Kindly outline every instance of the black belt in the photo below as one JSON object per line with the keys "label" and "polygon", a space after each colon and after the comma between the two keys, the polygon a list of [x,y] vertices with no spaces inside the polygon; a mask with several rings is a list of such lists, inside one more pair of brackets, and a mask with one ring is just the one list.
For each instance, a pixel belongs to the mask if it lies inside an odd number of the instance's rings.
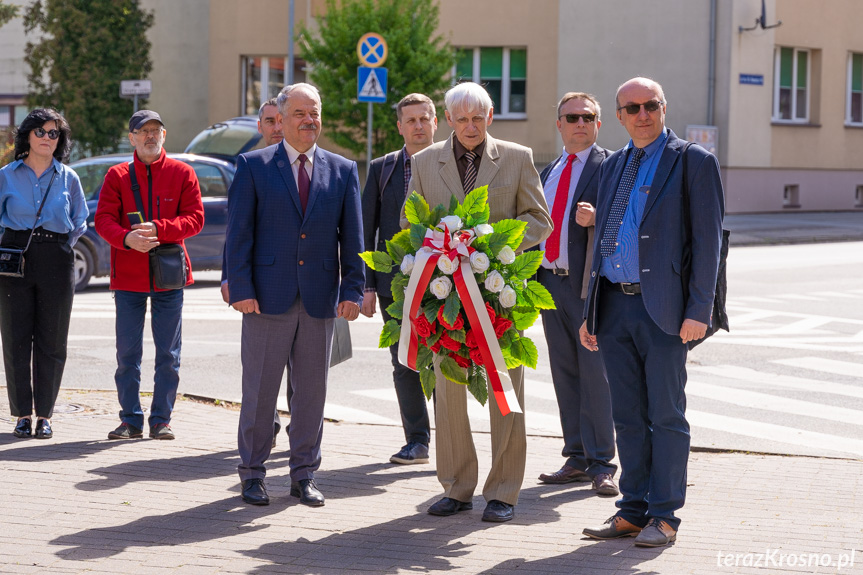
{"label": "black belt", "polygon": [[567,269],[555,268],[542,268],[544,271],[552,274],[558,276],[567,276],[569,275],[569,271]]}
{"label": "black belt", "polygon": [[[70,236],[66,233],[59,233],[46,230],[41,227],[39,227],[34,230],[32,238],[32,242],[37,243],[43,242],[50,243],[67,243]],[[27,240],[30,235],[30,230],[18,230],[6,229],[3,235],[4,239],[7,238],[13,243],[23,242],[22,245],[26,244]]]}
{"label": "black belt", "polygon": [[627,282],[619,283],[613,283],[603,276],[601,278],[601,284],[603,289],[613,291],[621,292],[627,295],[640,295],[642,292],[640,283],[631,283]]}

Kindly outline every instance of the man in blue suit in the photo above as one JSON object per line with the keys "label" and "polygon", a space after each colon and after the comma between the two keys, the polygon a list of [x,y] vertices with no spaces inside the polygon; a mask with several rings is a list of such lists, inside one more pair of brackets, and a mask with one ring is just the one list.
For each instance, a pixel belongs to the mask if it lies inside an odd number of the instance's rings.
{"label": "man in blue suit", "polygon": [[324,499],[313,478],[320,465],[324,405],[334,323],[336,316],[352,321],[359,315],[364,282],[363,264],[358,255],[363,247],[359,185],[356,163],[315,146],[321,129],[321,99],[315,87],[303,83],[286,86],[279,95],[278,104],[284,136],[284,143],[240,155],[230,195],[226,245],[230,304],[243,314],[241,353],[243,367],[242,400],[238,436],[243,501],[264,506],[270,502],[263,482],[273,437],[273,414],[285,368],[290,367],[292,393],[290,397],[291,424],[289,429],[291,494],[308,506],[324,506]]}
{"label": "man in blue suit", "polygon": [[589,352],[580,342],[578,331],[582,319],[592,257],[599,168],[610,152],[595,144],[601,123],[601,108],[595,96],[581,92],[568,92],[558,103],[557,124],[564,146],[561,156],[545,168],[540,175],[546,199],[551,211],[555,231],[538,246],[546,252],[536,278],[551,292],[556,304],[556,310],[542,310],[543,327],[548,346],[552,377],[559,408],[564,444],[562,455],[567,459],[558,471],[538,476],[541,483],[562,484],[588,480],[598,495],[615,496],[620,492],[612,479],[618,467],[612,462],[615,452],[610,393],[600,355]]}
{"label": "man in blue suit", "polygon": [[665,127],[666,102],[661,85],[647,78],[633,78],[617,89],[617,117],[632,138],[629,144],[608,158],[600,170],[594,255],[581,339],[587,349],[600,350],[608,375],[621,469],[620,488],[623,497],[617,501],[618,512],[599,527],[585,529],[583,534],[599,540],[636,535],[636,546],[661,547],[675,540],[680,521],[673,513],[684,505],[690,437],[685,395],[687,343],[702,338],[711,320],[719,260],[724,209],[724,196],[717,159],[699,146],[690,146]]}

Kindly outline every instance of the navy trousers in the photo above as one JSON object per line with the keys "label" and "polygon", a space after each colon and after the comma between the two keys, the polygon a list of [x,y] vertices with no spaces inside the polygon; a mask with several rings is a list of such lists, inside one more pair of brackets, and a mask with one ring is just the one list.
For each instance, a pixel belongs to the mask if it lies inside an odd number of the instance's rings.
{"label": "navy trousers", "polygon": [[664,333],[650,317],[640,295],[629,295],[606,288],[601,295],[596,338],[606,367],[611,392],[613,413],[621,471],[619,485],[622,496],[617,503],[618,515],[638,526],[645,526],[649,518],[663,519],[675,530],[681,521],[673,514],[685,504],[686,476],[690,442],[690,428],[685,416],[686,400],[685,393],[687,348],[679,336]]}

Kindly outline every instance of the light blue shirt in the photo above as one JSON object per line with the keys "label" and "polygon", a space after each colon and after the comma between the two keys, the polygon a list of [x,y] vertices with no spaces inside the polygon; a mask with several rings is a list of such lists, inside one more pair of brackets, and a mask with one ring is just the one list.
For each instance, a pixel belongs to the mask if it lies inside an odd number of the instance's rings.
{"label": "light blue shirt", "polygon": [[[653,179],[668,136],[667,128],[659,137],[644,148],[645,154],[640,163],[635,182],[618,234],[616,247],[611,256],[602,259],[599,275],[606,277],[611,283],[640,283],[638,240],[638,232]],[[625,148],[628,157],[627,164],[632,161],[633,155],[629,152],[635,147],[631,139]]]}
{"label": "light blue shirt", "polygon": [[[51,167],[38,178],[32,168],[21,160],[17,160],[0,169],[0,227],[15,230],[28,230],[40,227],[48,231],[69,234],[68,244],[72,247],[86,229],[86,222],[89,212],[79,178],[75,171],[54,159]],[[53,173],[57,173],[49,193],[44,197]],[[37,222],[36,214],[44,198],[45,204]]]}

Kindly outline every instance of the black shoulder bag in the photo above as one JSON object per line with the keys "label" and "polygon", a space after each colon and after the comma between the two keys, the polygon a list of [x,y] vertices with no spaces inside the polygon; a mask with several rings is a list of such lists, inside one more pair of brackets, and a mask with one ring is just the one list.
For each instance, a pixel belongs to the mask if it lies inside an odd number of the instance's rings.
{"label": "black shoulder bag", "polygon": [[[703,338],[688,342],[688,348],[691,349],[704,341],[720,329],[729,330],[729,324],[726,311],[727,277],[726,273],[730,231],[723,228],[714,300],[710,323]],[[687,152],[692,143],[688,142],[682,150],[683,174],[682,202],[687,235],[687,239],[691,242],[692,234],[692,225],[690,211],[690,205]],[[685,254],[683,266],[684,294],[688,300],[689,288],[689,280],[691,276],[691,250]]]}
{"label": "black shoulder bag", "polygon": [[[184,249],[180,244],[162,244],[148,251],[151,281],[156,288],[166,290],[179,289],[185,287],[188,275],[188,271]],[[138,210],[146,216],[135,171],[134,160],[129,163],[129,171],[131,182],[131,186]]]}
{"label": "black shoulder bag", "polygon": [[53,172],[47,188],[39,208],[37,212],[34,224],[30,232],[26,246],[22,249],[4,247],[0,247],[0,276],[23,278],[24,274],[25,259],[24,255],[30,245],[36,226],[57,173],[52,166]]}

